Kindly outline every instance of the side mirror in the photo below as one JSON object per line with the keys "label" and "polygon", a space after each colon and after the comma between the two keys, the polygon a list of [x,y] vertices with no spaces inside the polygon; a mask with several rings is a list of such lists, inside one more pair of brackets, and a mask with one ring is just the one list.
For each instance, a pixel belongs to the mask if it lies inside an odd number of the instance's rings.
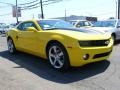
{"label": "side mirror", "polygon": [[28,27],[27,26],[26,31],[32,31],[36,32],[38,30],[36,28],[32,27]]}

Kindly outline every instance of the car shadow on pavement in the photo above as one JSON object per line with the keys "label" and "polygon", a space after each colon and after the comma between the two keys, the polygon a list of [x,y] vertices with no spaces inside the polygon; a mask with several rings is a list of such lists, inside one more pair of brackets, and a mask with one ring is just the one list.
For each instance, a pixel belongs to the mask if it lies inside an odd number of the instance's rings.
{"label": "car shadow on pavement", "polygon": [[119,45],[120,44],[120,40],[116,41],[115,41],[114,45]]}
{"label": "car shadow on pavement", "polygon": [[44,79],[58,83],[60,83],[65,84],[74,82],[82,80],[99,74],[102,73],[109,67],[110,63],[110,62],[106,60],[104,61],[99,62],[90,64],[80,67],[74,68],[70,68],[68,71],[64,72],[56,71],[55,69],[51,68],[52,67],[48,64],[47,60],[42,59],[38,57],[34,56],[24,53],[22,53],[20,52],[14,55],[8,53],[10,52],[7,51],[4,51],[0,52],[0,57],[2,57],[6,59],[7,60],[9,60],[18,65],[17,67],[13,67],[14,69],[17,68],[16,69],[20,68],[24,68],[37,75],[41,78],[45,78]]}

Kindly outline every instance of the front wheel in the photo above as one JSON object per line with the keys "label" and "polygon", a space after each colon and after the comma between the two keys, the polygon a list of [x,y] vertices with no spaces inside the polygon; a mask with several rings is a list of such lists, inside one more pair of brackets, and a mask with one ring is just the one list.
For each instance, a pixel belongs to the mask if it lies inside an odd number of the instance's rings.
{"label": "front wheel", "polygon": [[115,43],[115,37],[116,36],[112,35],[113,43]]}
{"label": "front wheel", "polygon": [[68,55],[66,50],[63,45],[62,45],[59,43],[52,43],[48,48],[47,53],[47,57],[48,55],[49,62],[53,68],[57,69],[58,70],[64,71],[68,69],[70,67]]}
{"label": "front wheel", "polygon": [[2,33],[2,31],[0,31],[0,36]]}
{"label": "front wheel", "polygon": [[8,47],[9,52],[12,54],[14,54],[16,52],[16,48],[15,47],[12,39],[10,37],[7,41]]}

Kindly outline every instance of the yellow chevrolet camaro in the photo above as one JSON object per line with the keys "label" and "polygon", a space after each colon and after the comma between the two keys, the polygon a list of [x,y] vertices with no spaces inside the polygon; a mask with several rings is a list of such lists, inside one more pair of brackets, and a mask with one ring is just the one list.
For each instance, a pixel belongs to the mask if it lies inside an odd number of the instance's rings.
{"label": "yellow chevrolet camaro", "polygon": [[113,42],[113,41],[110,35],[99,32],[93,30],[81,29],[75,28],[70,24],[64,21],[60,20],[53,20],[49,19],[47,20],[31,20],[22,22],[14,28],[13,28],[7,32],[7,38],[8,48],[9,52],[13,54],[14,53],[18,50],[19,51],[27,52],[27,53],[42,57],[43,58],[48,59],[48,60],[52,67],[58,70],[65,70],[69,68],[71,66],[81,66],[90,63],[103,60],[106,60],[109,56],[112,50]]}

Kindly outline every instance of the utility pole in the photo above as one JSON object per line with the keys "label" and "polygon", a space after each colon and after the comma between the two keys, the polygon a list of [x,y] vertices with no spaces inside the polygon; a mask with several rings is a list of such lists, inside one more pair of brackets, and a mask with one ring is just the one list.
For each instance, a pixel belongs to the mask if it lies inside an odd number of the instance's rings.
{"label": "utility pole", "polygon": [[66,13],[66,9],[65,12],[65,21],[67,21]]}
{"label": "utility pole", "polygon": [[43,8],[43,4],[42,0],[40,0],[41,12],[41,16],[43,20],[44,18]]}
{"label": "utility pole", "polygon": [[118,4],[117,0],[115,0],[116,7],[116,11],[115,18],[118,19]]}
{"label": "utility pole", "polygon": [[34,18],[34,13],[33,15],[33,20]]}
{"label": "utility pole", "polygon": [[120,19],[120,0],[118,0],[118,19]]}
{"label": "utility pole", "polygon": [[17,25],[19,23],[18,20],[18,5],[17,0],[16,1],[16,17]]}

